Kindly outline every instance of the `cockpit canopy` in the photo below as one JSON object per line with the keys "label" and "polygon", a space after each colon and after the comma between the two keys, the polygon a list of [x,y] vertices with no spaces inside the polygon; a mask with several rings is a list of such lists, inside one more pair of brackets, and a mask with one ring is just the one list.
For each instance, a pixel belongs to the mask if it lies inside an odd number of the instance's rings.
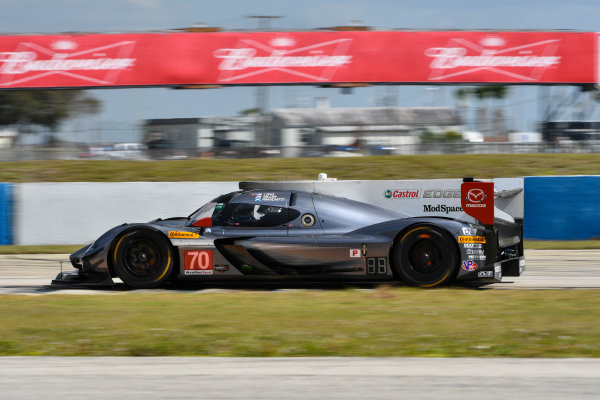
{"label": "cockpit canopy", "polygon": [[313,235],[325,232],[333,234],[341,234],[381,222],[404,218],[404,215],[372,205],[343,198],[298,191],[269,191],[253,190],[235,192],[220,196],[196,211],[190,216],[187,225],[191,226],[204,227],[208,226],[262,228],[287,226],[290,233],[307,234],[309,229]]}
{"label": "cockpit canopy", "polygon": [[196,227],[198,222],[210,217],[212,226],[266,227],[271,227],[283,225],[298,218],[301,213],[297,210],[288,207],[291,192],[253,192],[234,192],[218,197],[192,214],[189,219],[191,225]]}

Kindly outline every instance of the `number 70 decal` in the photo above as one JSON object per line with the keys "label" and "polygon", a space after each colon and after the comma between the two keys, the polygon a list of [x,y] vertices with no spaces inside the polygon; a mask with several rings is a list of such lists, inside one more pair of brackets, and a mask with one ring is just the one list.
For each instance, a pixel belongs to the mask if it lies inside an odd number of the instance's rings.
{"label": "number 70 decal", "polygon": [[213,255],[211,250],[199,250],[197,251],[184,251],[185,263],[185,275],[213,275]]}

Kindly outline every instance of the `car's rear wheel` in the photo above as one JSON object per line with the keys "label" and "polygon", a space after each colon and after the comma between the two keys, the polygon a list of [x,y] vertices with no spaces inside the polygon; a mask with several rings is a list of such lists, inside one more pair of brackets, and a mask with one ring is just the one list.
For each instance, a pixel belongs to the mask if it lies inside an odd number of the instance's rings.
{"label": "car's rear wheel", "polygon": [[425,287],[431,287],[443,285],[455,277],[458,269],[458,253],[455,245],[449,234],[438,228],[431,226],[417,226],[410,229],[401,236],[394,247],[393,259],[395,271],[403,281],[410,285]]}
{"label": "car's rear wheel", "polygon": [[173,269],[174,262],[173,257],[173,251],[166,238],[157,232],[146,230],[137,230],[126,233],[117,240],[113,253],[114,269],[117,275],[129,286],[136,288],[155,288],[163,285],[170,276]]}

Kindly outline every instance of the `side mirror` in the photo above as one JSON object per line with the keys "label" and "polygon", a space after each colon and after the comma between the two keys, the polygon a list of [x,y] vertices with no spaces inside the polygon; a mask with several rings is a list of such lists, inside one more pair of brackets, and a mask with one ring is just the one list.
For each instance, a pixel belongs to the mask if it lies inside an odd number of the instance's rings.
{"label": "side mirror", "polygon": [[206,217],[195,221],[192,225],[192,226],[197,227],[211,227],[212,225],[212,221],[211,217]]}

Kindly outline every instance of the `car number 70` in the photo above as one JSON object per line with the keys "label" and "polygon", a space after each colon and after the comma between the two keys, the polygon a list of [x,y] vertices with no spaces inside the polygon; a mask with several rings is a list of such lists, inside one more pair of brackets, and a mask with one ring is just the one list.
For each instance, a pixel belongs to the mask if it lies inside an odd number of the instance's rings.
{"label": "car number 70", "polygon": [[212,251],[208,250],[204,250],[200,251],[185,251],[185,270],[205,270],[212,269]]}

